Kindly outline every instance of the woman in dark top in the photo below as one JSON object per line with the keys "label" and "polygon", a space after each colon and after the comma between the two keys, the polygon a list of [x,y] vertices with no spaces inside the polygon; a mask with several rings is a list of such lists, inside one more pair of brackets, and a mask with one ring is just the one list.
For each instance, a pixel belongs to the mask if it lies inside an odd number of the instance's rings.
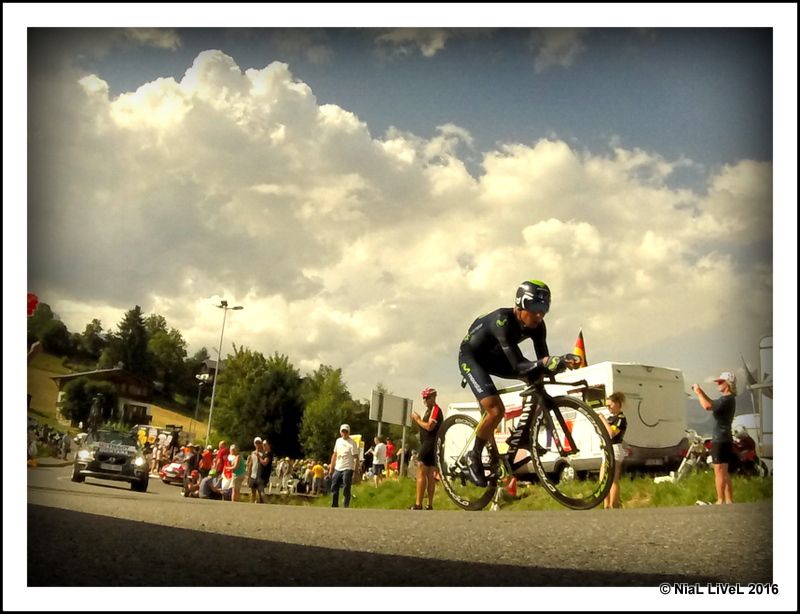
{"label": "woman in dark top", "polygon": [[610,412],[610,416],[606,417],[600,414],[601,419],[605,422],[614,449],[615,467],[611,489],[604,500],[604,509],[618,508],[622,507],[620,497],[620,479],[625,453],[622,443],[627,427],[627,420],[622,411],[622,406],[626,400],[623,392],[614,392],[607,399],[607,407]]}
{"label": "woman in dark top", "polygon": [[716,504],[729,504],[733,502],[731,481],[728,469],[728,465],[733,454],[732,423],[736,406],[736,385],[734,372],[724,372],[715,380],[722,396],[713,402],[697,384],[693,384],[693,389],[696,394],[701,405],[704,409],[713,413],[714,423],[712,438],[712,463],[714,468],[717,499]]}

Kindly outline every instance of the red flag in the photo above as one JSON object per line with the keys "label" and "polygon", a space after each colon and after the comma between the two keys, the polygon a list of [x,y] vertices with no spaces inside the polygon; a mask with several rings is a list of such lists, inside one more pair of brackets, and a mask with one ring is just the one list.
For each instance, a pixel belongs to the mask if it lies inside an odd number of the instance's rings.
{"label": "red flag", "polygon": [[574,349],[572,353],[578,355],[581,360],[579,367],[584,367],[588,365],[588,362],[587,362],[582,329],[580,329],[579,334],[576,340]]}
{"label": "red flag", "polygon": [[38,305],[39,300],[37,296],[32,293],[27,293],[27,313],[28,317],[32,316],[36,309]]}

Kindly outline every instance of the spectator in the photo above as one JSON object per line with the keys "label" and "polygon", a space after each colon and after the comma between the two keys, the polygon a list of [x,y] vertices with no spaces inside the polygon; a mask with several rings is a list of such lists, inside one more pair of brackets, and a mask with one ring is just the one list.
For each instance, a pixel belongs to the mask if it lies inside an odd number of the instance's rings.
{"label": "spectator", "polygon": [[697,383],[693,385],[693,391],[697,394],[699,402],[704,409],[712,412],[714,420],[714,426],[712,434],[712,447],[711,451],[715,477],[715,486],[717,498],[716,504],[733,504],[732,485],[728,468],[733,456],[732,422],[736,407],[736,383],[734,373],[726,371],[721,373],[715,381],[722,396],[713,402]]}
{"label": "spectator", "polygon": [[311,493],[313,478],[313,463],[309,460],[304,471],[302,482],[303,486],[302,492],[309,494]]}
{"label": "spectator", "polygon": [[363,460],[361,466],[361,471],[363,475],[368,476],[373,476],[372,468],[374,461],[374,447],[370,447],[364,454]]}
{"label": "spectator", "polygon": [[383,473],[385,469],[387,457],[387,445],[383,442],[383,438],[380,436],[376,436],[374,440],[375,444],[373,451],[373,456],[372,469],[375,488],[378,488],[380,483],[383,479]]}
{"label": "spectator", "polygon": [[198,494],[199,498],[206,499],[216,499],[221,500],[223,497],[220,479],[214,472],[214,475],[210,474],[199,482]]}
{"label": "spectator", "polygon": [[418,464],[416,486],[416,499],[414,505],[409,509],[422,510],[424,496],[427,491],[428,503],[425,509],[432,510],[436,484],[435,477],[435,441],[443,416],[441,409],[436,403],[437,390],[431,388],[426,388],[420,393],[427,409],[423,417],[413,411],[411,417],[420,429],[419,435],[421,447],[418,459]]}
{"label": "spectator", "polygon": [[330,463],[329,474],[332,474],[331,486],[332,494],[332,507],[338,507],[339,497],[339,490],[343,485],[344,499],[344,507],[348,508],[350,503],[352,479],[359,453],[359,448],[350,437],[350,428],[348,424],[342,424],[340,428],[340,437],[336,440]]}
{"label": "spectator", "polygon": [[290,478],[291,468],[291,462],[288,456],[280,461],[278,467],[278,476],[280,483],[280,493],[288,493],[288,482]]}
{"label": "spectator", "polygon": [[405,473],[404,473],[407,468],[408,462],[408,448],[404,446],[399,449],[396,455],[397,457],[397,465],[398,477],[404,477]]}
{"label": "spectator", "polygon": [[227,459],[229,454],[226,442],[224,441],[220,441],[218,449],[216,455],[214,467],[218,474],[222,475],[224,471],[225,465]]}
{"label": "spectator", "polygon": [[255,451],[247,458],[247,465],[248,485],[250,489],[250,500],[254,503],[264,503],[264,488],[265,484],[262,478],[262,469],[266,461],[263,451],[263,440],[259,437],[255,437],[254,442]]}
{"label": "spectator", "polygon": [[387,437],[386,446],[386,463],[387,467],[393,462],[395,461],[395,453],[396,447],[391,438]]}
{"label": "spectator", "polygon": [[237,444],[231,444],[228,458],[231,474],[231,501],[235,502],[238,501],[239,494],[241,489],[241,485],[244,479],[246,471],[246,464],[242,459]]}
{"label": "spectator", "polygon": [[622,406],[626,400],[623,392],[614,392],[607,398],[607,407],[610,413],[610,417],[606,418],[603,414],[597,413],[604,423],[608,431],[613,447],[615,462],[615,469],[611,488],[604,501],[604,509],[618,508],[622,507],[620,497],[620,480],[625,454],[622,444],[627,427],[627,420],[622,411]]}
{"label": "spectator", "polygon": [[183,488],[186,489],[188,482],[193,471],[197,469],[198,461],[198,456],[192,443],[189,443],[185,448],[182,463],[184,471],[184,475]]}
{"label": "spectator", "polygon": [[409,461],[407,471],[407,477],[416,479],[417,472],[419,467],[418,454],[417,450],[412,450]]}
{"label": "spectator", "polygon": [[161,448],[157,440],[153,445],[153,449],[150,466],[150,475],[157,475],[160,467]]}
{"label": "spectator", "polygon": [[329,466],[326,462],[323,466],[324,470],[324,475],[322,489],[322,494],[327,495],[331,490],[332,477],[329,470]]}
{"label": "spectator", "polygon": [[325,471],[323,466],[318,459],[312,468],[313,476],[312,490],[312,494],[318,495],[322,493],[323,481]]}
{"label": "spectator", "polygon": [[183,497],[192,497],[196,498],[199,497],[200,478],[200,474],[198,470],[193,470],[184,484],[183,493]]}
{"label": "spectator", "polygon": [[[273,455],[271,445],[265,437],[262,441],[262,450],[260,460],[261,466],[260,481],[261,479],[262,489],[267,488],[270,482],[270,479],[273,468]],[[266,498],[264,498],[264,502],[266,502]]]}
{"label": "spectator", "polygon": [[213,446],[209,445],[202,451],[198,465],[198,468],[201,478],[207,477],[213,465],[213,460],[212,447]]}
{"label": "spectator", "polygon": [[71,448],[71,440],[68,432],[65,431],[59,442],[59,455],[62,460],[66,460]]}

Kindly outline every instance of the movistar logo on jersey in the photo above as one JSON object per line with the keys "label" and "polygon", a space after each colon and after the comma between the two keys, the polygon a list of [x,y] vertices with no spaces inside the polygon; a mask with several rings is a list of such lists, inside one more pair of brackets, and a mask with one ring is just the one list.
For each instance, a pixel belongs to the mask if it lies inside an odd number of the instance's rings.
{"label": "movistar logo on jersey", "polygon": [[507,324],[508,320],[508,318],[502,319],[498,318],[496,321],[496,325],[499,327],[503,327]]}

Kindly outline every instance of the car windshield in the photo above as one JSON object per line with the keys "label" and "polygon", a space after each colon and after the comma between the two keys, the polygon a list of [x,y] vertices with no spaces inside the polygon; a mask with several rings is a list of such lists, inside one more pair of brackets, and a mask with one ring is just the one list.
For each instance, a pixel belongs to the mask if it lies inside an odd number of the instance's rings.
{"label": "car windshield", "polygon": [[137,442],[136,438],[131,434],[127,433],[101,431],[97,433],[95,441],[117,445],[136,446]]}

